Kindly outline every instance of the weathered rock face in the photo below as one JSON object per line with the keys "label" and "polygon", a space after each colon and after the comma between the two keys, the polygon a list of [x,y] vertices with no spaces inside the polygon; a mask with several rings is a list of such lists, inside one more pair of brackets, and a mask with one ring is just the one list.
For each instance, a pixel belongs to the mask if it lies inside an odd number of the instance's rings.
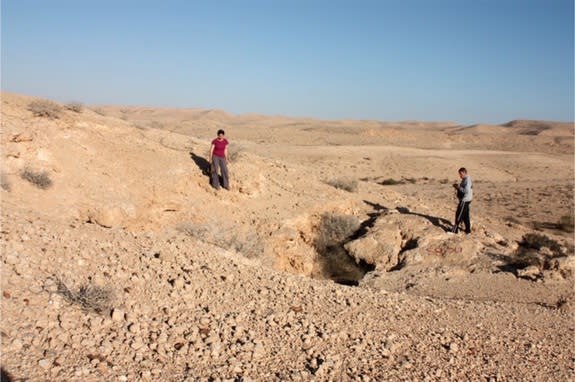
{"label": "weathered rock face", "polygon": [[466,266],[472,263],[480,251],[482,246],[478,241],[471,238],[447,233],[443,228],[435,226],[427,219],[421,216],[392,212],[380,216],[364,236],[345,245],[349,253],[357,262],[361,261],[375,265],[376,269],[387,271],[421,264],[441,266],[450,265]]}
{"label": "weathered rock face", "polygon": [[355,203],[347,202],[335,202],[326,203],[294,218],[286,220],[283,225],[266,240],[267,255],[276,270],[308,276],[321,278],[325,278],[324,266],[325,260],[318,252],[318,228],[324,213],[333,214],[337,216],[351,216],[357,209]]}
{"label": "weathered rock face", "polygon": [[373,227],[371,227],[366,235],[356,240],[347,243],[345,247],[349,254],[357,262],[363,261],[374,266],[378,270],[382,269],[388,271],[399,265],[399,257],[402,247],[404,233],[401,227],[396,220],[391,217],[394,215],[386,215],[386,216],[378,218]]}
{"label": "weathered rock face", "polygon": [[564,278],[571,279],[575,278],[575,256],[571,255],[572,256],[566,256],[554,259],[551,262],[550,269],[558,271]]}
{"label": "weathered rock face", "polygon": [[274,259],[274,268],[281,271],[299,274],[309,276],[313,275],[314,265],[317,254],[313,247],[310,243],[306,243],[302,238],[301,231],[294,227],[290,227],[290,223],[279,230],[270,243],[270,250]]}

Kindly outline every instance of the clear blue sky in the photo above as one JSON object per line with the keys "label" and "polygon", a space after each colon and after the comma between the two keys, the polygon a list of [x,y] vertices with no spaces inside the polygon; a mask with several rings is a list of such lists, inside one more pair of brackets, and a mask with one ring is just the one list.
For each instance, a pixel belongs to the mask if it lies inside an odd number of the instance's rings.
{"label": "clear blue sky", "polygon": [[529,119],[574,121],[574,0],[154,0],[1,0],[2,90],[67,102],[223,109],[234,114],[252,112],[269,115],[304,116],[325,119],[345,119],[453,121],[464,124],[479,123],[501,123],[520,118]]}

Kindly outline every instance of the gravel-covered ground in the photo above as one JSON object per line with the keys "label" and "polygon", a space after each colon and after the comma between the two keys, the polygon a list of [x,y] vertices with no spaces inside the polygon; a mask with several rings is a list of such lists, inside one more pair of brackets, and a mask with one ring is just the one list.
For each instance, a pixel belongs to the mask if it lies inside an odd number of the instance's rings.
{"label": "gravel-covered ground", "polygon": [[[461,127],[442,123],[382,123],[375,121],[321,121],[252,115],[248,118],[193,109],[105,108],[61,111],[57,119],[35,117],[27,107],[35,98],[3,94],[0,174],[1,360],[3,381],[574,381],[575,353],[573,219],[573,129],[569,124],[516,121],[504,126]],[[455,205],[451,180],[461,163],[468,167],[475,183],[471,235],[449,235]],[[211,136],[223,126],[231,142],[231,191],[210,189],[207,153]]]}
{"label": "gravel-covered ground", "polygon": [[[568,381],[574,377],[574,325],[571,307],[501,302],[438,299],[339,284],[276,272],[238,254],[204,244],[181,232],[135,234],[120,230],[111,231],[92,224],[57,225],[38,217],[33,220],[17,211],[5,215],[2,230],[2,367],[16,380],[44,381],[224,380],[237,381],[326,381],[387,380]],[[62,286],[67,288],[77,300],[66,299]],[[91,310],[90,301],[102,312]]]}

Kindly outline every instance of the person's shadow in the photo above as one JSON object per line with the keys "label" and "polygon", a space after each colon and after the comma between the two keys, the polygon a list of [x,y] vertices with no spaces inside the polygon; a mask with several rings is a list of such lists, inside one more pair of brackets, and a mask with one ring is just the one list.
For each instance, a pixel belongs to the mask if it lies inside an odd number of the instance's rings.
{"label": "person's shadow", "polygon": [[204,158],[199,156],[192,152],[190,152],[190,156],[191,158],[202,172],[202,174],[208,177],[212,176],[211,175],[210,168],[211,167],[209,161],[208,161]]}
{"label": "person's shadow", "polygon": [[[452,223],[448,220],[440,217],[432,216],[424,214],[411,211],[405,207],[396,207],[396,209],[399,213],[413,215],[422,217],[426,219],[431,222],[435,226],[439,227],[447,231],[452,231],[453,227]],[[373,207],[375,211],[374,216],[370,215],[371,219],[371,226],[375,221],[376,217],[380,215],[381,213],[389,210],[390,209],[377,203],[375,203],[365,200],[364,201],[365,203]]]}
{"label": "person's shadow", "polygon": [[449,220],[439,217],[432,216],[424,214],[411,211],[405,207],[397,207],[396,210],[402,214],[408,214],[422,217],[430,221],[433,225],[441,228],[447,232],[453,231],[453,224]]}
{"label": "person's shadow", "polygon": [[[190,152],[190,156],[191,158],[202,172],[202,174],[208,178],[208,182],[211,186],[212,182],[211,179],[212,173],[211,175],[212,168],[209,162],[204,158],[199,156],[192,152]],[[223,180],[222,176],[218,173],[219,183],[219,184],[223,184]]]}

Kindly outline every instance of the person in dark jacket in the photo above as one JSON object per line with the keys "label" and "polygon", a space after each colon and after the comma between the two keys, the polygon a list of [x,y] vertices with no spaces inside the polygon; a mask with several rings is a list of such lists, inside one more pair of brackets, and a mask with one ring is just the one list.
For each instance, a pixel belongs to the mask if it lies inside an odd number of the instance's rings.
{"label": "person in dark jacket", "polygon": [[461,181],[458,185],[456,182],[453,186],[456,190],[457,197],[459,201],[455,218],[455,225],[453,229],[454,234],[458,232],[461,222],[463,222],[466,234],[472,233],[471,232],[470,213],[469,206],[473,198],[473,187],[471,178],[468,174],[466,168],[462,167],[458,171]]}

